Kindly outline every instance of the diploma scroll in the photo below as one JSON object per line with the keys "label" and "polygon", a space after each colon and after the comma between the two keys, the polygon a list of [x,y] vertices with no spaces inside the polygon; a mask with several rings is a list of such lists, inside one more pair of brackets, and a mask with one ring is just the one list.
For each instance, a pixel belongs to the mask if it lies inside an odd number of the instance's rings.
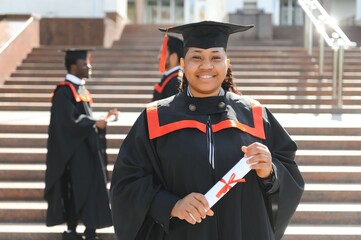
{"label": "diploma scroll", "polygon": [[106,122],[114,122],[118,120],[118,114],[114,115],[111,115],[106,118],[105,119]]}
{"label": "diploma scroll", "polygon": [[239,182],[245,182],[244,176],[251,170],[250,165],[245,162],[251,158],[246,158],[244,157],[231,169],[225,174],[223,178],[219,181],[205,194],[205,198],[207,199],[210,208],[229,191],[233,186]]}

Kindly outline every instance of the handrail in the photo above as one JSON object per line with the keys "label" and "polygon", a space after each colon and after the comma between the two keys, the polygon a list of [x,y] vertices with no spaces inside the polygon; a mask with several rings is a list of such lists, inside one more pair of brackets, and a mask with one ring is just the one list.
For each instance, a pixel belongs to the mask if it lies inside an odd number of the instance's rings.
{"label": "handrail", "polygon": [[346,35],[317,0],[298,0],[299,5],[301,6],[307,17],[305,19],[305,32],[304,45],[309,55],[312,55],[313,27],[314,26],[320,35],[319,42],[319,72],[322,76],[324,72],[324,41],[333,51],[333,97],[337,102],[337,107],[342,108],[342,94],[344,51],[346,49],[356,47],[356,43],[350,41]]}
{"label": "handrail", "polygon": [[17,32],[17,33],[12,36],[11,37],[11,38],[6,41],[1,47],[0,45],[0,54],[9,46],[10,46],[13,41],[34,21],[35,17],[34,16],[30,16],[29,18]]}
{"label": "handrail", "polygon": [[[39,18],[33,15],[25,19],[21,18],[23,24],[13,29],[11,36],[0,48],[0,84],[1,86],[4,82],[11,74],[31,50],[35,47],[39,46]],[[7,19],[12,19],[21,20],[15,16],[16,17],[11,16]]]}

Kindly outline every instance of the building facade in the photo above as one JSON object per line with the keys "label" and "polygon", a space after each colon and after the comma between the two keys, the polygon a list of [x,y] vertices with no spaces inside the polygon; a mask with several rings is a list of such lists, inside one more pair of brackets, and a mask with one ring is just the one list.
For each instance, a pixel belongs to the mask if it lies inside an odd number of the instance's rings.
{"label": "building facade", "polygon": [[[130,22],[139,23],[166,23],[175,24],[186,23],[204,20],[227,21],[230,14],[239,13],[249,14],[257,12],[261,12],[272,15],[272,25],[303,25],[304,20],[302,10],[296,0],[128,0],[128,17]],[[328,13],[341,25],[361,25],[361,0],[319,0]]]}
{"label": "building facade", "polygon": [[[229,15],[237,13],[250,14],[260,12],[272,15],[272,25],[303,25],[303,13],[298,4],[298,0],[79,0],[75,1],[71,0],[64,0],[60,1],[56,0],[0,0],[0,14],[36,14],[48,18],[103,18],[107,12],[115,12],[125,19],[132,23],[180,24],[204,20],[229,21]],[[361,0],[319,0],[328,13],[341,25],[361,25]]]}
{"label": "building facade", "polygon": [[42,17],[49,18],[103,18],[109,12],[116,12],[120,16],[127,19],[127,0],[61,0],[63,1],[55,0],[0,0],[0,14],[34,14]]}

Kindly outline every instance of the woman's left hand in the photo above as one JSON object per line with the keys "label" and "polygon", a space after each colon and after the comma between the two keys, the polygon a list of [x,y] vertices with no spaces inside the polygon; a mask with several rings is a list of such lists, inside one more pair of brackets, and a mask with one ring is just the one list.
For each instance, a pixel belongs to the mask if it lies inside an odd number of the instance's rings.
{"label": "woman's left hand", "polygon": [[245,158],[253,157],[246,162],[250,165],[251,169],[254,169],[259,177],[262,178],[267,178],[272,172],[272,157],[268,147],[258,142],[254,142],[256,143],[253,143],[248,146],[242,146],[242,150],[245,154]]}

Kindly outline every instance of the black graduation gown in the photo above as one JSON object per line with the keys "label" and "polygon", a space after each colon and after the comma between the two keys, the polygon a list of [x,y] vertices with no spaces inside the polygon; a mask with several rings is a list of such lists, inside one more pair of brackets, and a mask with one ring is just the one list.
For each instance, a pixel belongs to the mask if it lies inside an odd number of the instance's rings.
{"label": "black graduation gown", "polygon": [[162,76],[160,83],[155,84],[154,86],[153,97],[152,101],[154,101],[166,98],[176,94],[180,91],[178,90],[179,86],[180,80],[183,76],[183,73],[181,69],[178,68],[173,71],[167,74]]}
{"label": "black graduation gown", "polygon": [[[225,96],[202,98],[188,97],[183,93],[148,105],[146,110],[139,117],[122,144],[113,172],[111,188],[111,200],[113,221],[116,235],[119,240],[132,240],[137,239],[148,240],[198,240],[202,239],[213,240],[267,240],[280,239],[297,207],[304,189],[304,181],[294,160],[297,147],[288,134],[268,110],[255,101],[242,96],[227,92]],[[246,182],[237,184],[211,208],[216,214],[193,225],[177,218],[170,218],[170,213],[175,203],[180,199],[193,192],[205,193],[218,181],[244,156],[240,146],[248,145],[254,142],[260,142],[266,145],[272,154],[276,180],[272,188],[266,192],[255,172],[251,170],[245,177]],[[207,120],[211,124],[215,155],[215,169],[210,166],[206,133]],[[274,213],[271,209],[271,202],[279,209]]]}
{"label": "black graduation gown", "polygon": [[[95,126],[95,120],[91,115],[90,103],[79,100],[76,100],[79,86],[66,81],[67,84],[60,85],[56,88],[52,99],[51,116],[48,134],[48,138],[46,162],[47,167],[45,180],[46,186],[44,196],[48,203],[46,222],[47,226],[51,226],[61,224],[66,221],[65,215],[63,190],[66,183],[64,176],[66,168],[70,168],[71,184],[74,194],[75,207],[78,218],[85,226],[93,228],[100,228],[112,225],[108,192],[106,188],[106,158],[105,150],[100,148],[105,146],[105,130],[98,132]],[[103,142],[98,140],[103,138]]]}

